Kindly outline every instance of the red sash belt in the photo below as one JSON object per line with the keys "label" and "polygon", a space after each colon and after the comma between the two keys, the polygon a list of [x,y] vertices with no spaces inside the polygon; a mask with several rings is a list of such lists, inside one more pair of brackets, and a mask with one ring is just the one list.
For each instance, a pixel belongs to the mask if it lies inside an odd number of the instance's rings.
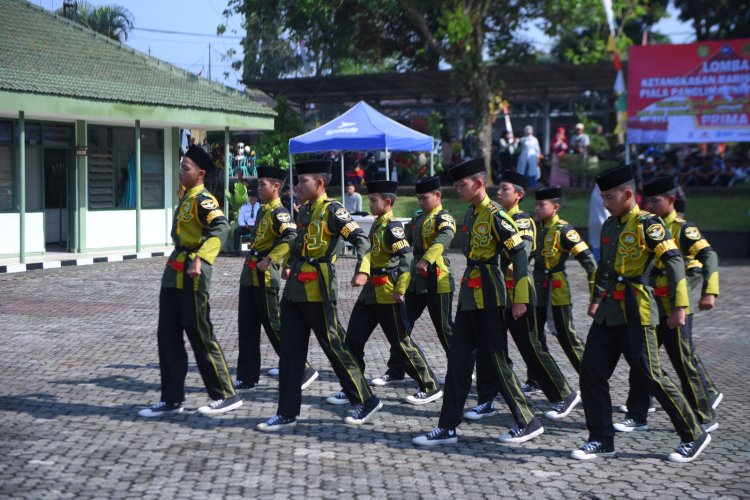
{"label": "red sash belt", "polygon": [[506,289],[513,289],[515,285],[515,283],[514,279],[506,279],[505,281]]}
{"label": "red sash belt", "polygon": [[248,262],[248,268],[252,270],[255,270],[257,267],[257,261],[253,260]]}
{"label": "red sash belt", "polygon": [[311,271],[309,272],[299,272],[297,276],[297,280],[300,282],[304,283],[309,282],[316,281],[318,277],[318,273],[315,271]]}
{"label": "red sash belt", "polygon": [[659,297],[666,297],[669,295],[668,291],[669,293],[668,287],[664,286],[666,287],[660,287],[654,288],[653,293],[654,291],[654,296]]}
{"label": "red sash belt", "polygon": [[[477,289],[482,287],[481,276],[477,277],[468,279],[468,287],[473,289]],[[461,282],[463,284],[467,282],[466,278],[464,277]]]}
{"label": "red sash belt", "polygon": [[172,267],[175,271],[179,272],[183,272],[184,268],[184,262],[180,262],[173,260],[168,260],[166,264],[167,266]]}
{"label": "red sash belt", "polygon": [[[552,283],[552,287],[553,289],[560,288],[562,285],[562,280],[554,280],[553,278]],[[549,283],[548,279],[543,282],[543,288],[548,288],[549,284]],[[620,300],[622,299],[617,299]]]}
{"label": "red sash belt", "polygon": [[[427,271],[421,272],[419,273],[425,278],[429,276],[429,268]],[[440,274],[440,268],[435,267],[435,273],[439,278]]]}
{"label": "red sash belt", "polygon": [[372,285],[376,287],[385,286],[388,282],[388,276],[386,275],[381,275],[379,276],[371,276],[369,280]]}

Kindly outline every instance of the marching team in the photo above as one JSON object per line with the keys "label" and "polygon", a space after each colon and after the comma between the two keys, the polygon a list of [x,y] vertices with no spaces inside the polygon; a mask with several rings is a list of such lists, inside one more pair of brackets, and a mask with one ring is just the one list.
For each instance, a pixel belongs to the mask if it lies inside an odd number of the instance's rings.
{"label": "marching team", "polygon": [[[344,421],[352,426],[366,423],[384,405],[372,389],[413,378],[419,389],[404,400],[415,406],[443,399],[436,428],[413,439],[414,445],[427,446],[455,443],[462,420],[478,420],[496,414],[495,399],[500,394],[517,424],[498,438],[505,443],[523,443],[544,433],[542,422],[533,412],[526,396],[541,391],[550,404],[547,419],[563,419],[582,402],[589,439],[570,456],[582,460],[615,455],[614,433],[648,430],[647,417],[656,399],[668,415],[682,443],[667,458],[676,462],[691,462],[705,449],[718,425],[714,412],[723,397],[704,369],[692,339],[693,312],[689,290],[699,293],[698,310],[711,310],[719,293],[718,257],[698,228],[675,212],[675,187],[672,177],[658,177],[644,183],[645,212],[637,205],[634,179],[629,165],[601,172],[595,179],[611,217],[602,226],[599,262],[576,230],[559,216],[563,194],[559,187],[537,189],[534,218],[521,208],[529,187],[527,177],[505,171],[494,202],[488,195],[484,159],[473,159],[450,169],[458,197],[469,206],[461,226],[442,206],[439,177],[422,178],[415,185],[420,209],[405,228],[393,218],[398,183],[391,181],[367,182],[371,213],[376,217],[368,236],[340,203],[325,196],[333,164],[325,159],[297,163],[295,195],[303,204],[295,221],[279,199],[288,173],[275,167],[258,167],[258,191],[263,204],[240,276],[238,318],[239,352],[234,382],[211,325],[209,301],[211,270],[229,223],[203,181],[215,169],[210,158],[200,147],[191,147],[182,159],[179,176],[185,191],[175,211],[172,234],[176,246],[167,262],[162,281],[157,339],[161,374],[161,401],[138,412],[144,418],[181,412],[188,361],[182,334],[186,332],[212,403],[197,409],[200,414],[221,414],[243,405],[237,390],[253,389],[260,376],[260,331],[262,326],[279,358],[279,392],[277,413],[256,427],[268,433],[295,426],[301,409],[301,394],[319,375],[307,360],[309,337],[312,330],[339,380],[341,391],[327,398],[330,404],[353,404],[354,410]],[[572,294],[565,268],[570,255],[578,261],[588,275],[590,329],[584,346],[573,325]],[[339,323],[336,261],[346,241],[354,247],[357,259],[350,286],[362,287],[346,329]],[[445,379],[438,378],[410,332],[426,308],[448,361]],[[364,378],[366,342],[379,324],[391,346],[386,373],[369,381]],[[630,366],[629,389],[622,422],[613,423],[609,381],[622,354]],[[571,387],[548,348],[544,325],[548,325],[579,377],[580,392]],[[452,270],[447,251],[457,232],[462,233],[462,251],[468,266],[459,281]],[[507,349],[509,331],[527,368],[525,384],[517,378]],[[663,344],[682,385],[680,390],[661,369],[658,349]],[[478,405],[464,411],[475,367]],[[455,321],[451,313],[454,293],[459,297]],[[279,299],[282,278],[287,282]]]}

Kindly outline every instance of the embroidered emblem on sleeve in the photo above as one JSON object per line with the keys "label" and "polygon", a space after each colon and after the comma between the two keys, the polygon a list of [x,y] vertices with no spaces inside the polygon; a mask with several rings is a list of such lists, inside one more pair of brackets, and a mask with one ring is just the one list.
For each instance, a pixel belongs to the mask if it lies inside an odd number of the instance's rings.
{"label": "embroidered emblem on sleeve", "polygon": [[343,221],[348,221],[352,218],[350,214],[344,207],[337,209],[335,212],[335,216],[339,219]]}
{"label": "embroidered emblem on sleeve", "polygon": [[395,226],[391,228],[391,232],[394,237],[398,239],[401,239],[405,238],[405,233],[402,227],[398,226]]}
{"label": "embroidered emblem on sleeve", "polygon": [[580,241],[580,236],[577,231],[573,229],[574,230],[569,230],[566,234],[566,238],[570,241],[574,243],[576,243]]}
{"label": "embroidered emblem on sleeve", "polygon": [[214,200],[210,198],[204,200],[200,203],[203,208],[207,210],[212,210],[218,208],[218,206]]}
{"label": "embroidered emblem on sleeve", "polygon": [[652,224],[646,229],[646,233],[652,240],[657,241],[662,240],[665,236],[665,229],[663,225],[659,224]]}
{"label": "embroidered emblem on sleeve", "polygon": [[696,241],[701,239],[701,234],[698,228],[693,226],[685,229],[684,232],[685,236],[688,238]]}

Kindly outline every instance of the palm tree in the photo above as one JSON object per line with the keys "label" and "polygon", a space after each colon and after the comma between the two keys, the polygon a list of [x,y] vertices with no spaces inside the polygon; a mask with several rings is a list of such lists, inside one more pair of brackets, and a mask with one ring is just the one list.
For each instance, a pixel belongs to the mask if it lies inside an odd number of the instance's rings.
{"label": "palm tree", "polygon": [[125,8],[115,4],[96,7],[89,2],[83,0],[76,3],[76,9],[70,9],[60,8],[55,12],[59,15],[64,16],[82,25],[119,42],[123,42],[127,40],[129,32],[134,26],[134,19],[132,13]]}

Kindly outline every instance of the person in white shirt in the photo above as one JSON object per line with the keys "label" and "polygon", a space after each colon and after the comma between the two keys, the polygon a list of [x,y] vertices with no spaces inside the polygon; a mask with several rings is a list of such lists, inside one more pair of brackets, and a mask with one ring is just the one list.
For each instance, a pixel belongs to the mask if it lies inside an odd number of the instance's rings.
{"label": "person in white shirt", "polygon": [[258,193],[255,189],[248,191],[248,201],[241,206],[238,216],[238,226],[234,233],[234,255],[239,257],[241,248],[241,239],[243,235],[250,234],[255,228],[257,219],[260,213],[261,205],[258,199]]}
{"label": "person in white shirt", "polygon": [[346,190],[344,200],[344,205],[347,210],[350,214],[354,214],[359,215],[362,211],[362,198],[360,194],[355,190],[355,186],[353,182],[350,181],[346,183]]}
{"label": "person in white shirt", "polygon": [[541,158],[541,149],[538,140],[533,134],[533,126],[527,125],[524,129],[524,136],[519,141],[520,152],[517,164],[516,171],[526,177],[529,181],[529,187],[535,187],[540,176],[540,171],[538,166],[538,162]]}

